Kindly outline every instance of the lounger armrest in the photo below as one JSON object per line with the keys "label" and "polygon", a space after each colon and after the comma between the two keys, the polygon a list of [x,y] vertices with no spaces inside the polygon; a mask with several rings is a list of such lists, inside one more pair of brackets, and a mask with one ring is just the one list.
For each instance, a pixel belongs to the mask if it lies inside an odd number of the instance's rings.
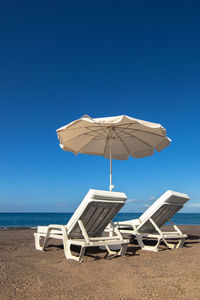
{"label": "lounger armrest", "polygon": [[50,231],[55,229],[58,230],[59,230],[63,233],[67,233],[67,231],[66,226],[63,225],[51,224],[48,226],[48,233],[52,232]]}
{"label": "lounger armrest", "polygon": [[65,226],[64,225],[50,224],[48,227],[48,228],[53,229],[62,229],[64,227],[65,229]]}

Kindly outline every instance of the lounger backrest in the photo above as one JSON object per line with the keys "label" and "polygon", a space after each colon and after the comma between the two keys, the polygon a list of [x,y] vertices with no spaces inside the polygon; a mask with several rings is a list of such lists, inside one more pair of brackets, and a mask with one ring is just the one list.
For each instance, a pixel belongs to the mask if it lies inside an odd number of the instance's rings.
{"label": "lounger backrest", "polygon": [[152,233],[156,230],[152,224],[149,220],[149,218],[153,219],[153,220],[159,228],[162,226],[179,211],[190,198],[187,194],[180,193],[168,190],[143,213],[139,219],[140,223],[138,227],[138,231],[141,233]]}
{"label": "lounger backrest", "polygon": [[66,226],[69,238],[82,238],[81,230],[78,224],[78,220],[82,221],[85,228],[89,237],[99,236],[109,223],[115,216],[125,203],[127,196],[123,193],[105,191],[97,190],[90,189],[89,191],[73,215]]}

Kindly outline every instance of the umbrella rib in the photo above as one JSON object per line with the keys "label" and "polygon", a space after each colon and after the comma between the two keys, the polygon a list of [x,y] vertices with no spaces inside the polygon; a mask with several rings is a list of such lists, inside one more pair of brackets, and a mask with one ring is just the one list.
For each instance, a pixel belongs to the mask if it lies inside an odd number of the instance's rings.
{"label": "umbrella rib", "polygon": [[129,154],[130,156],[131,154],[129,150],[122,139],[115,130],[115,127],[113,130],[122,143]]}
{"label": "umbrella rib", "polygon": [[[134,129],[130,127],[127,128],[135,131],[140,131],[153,134],[154,135],[162,137],[167,136],[165,135],[161,135],[157,133],[152,132],[142,129]],[[130,125],[134,125],[131,123],[127,123],[129,124],[121,124],[120,126],[120,124],[116,126],[115,127],[115,128],[122,129],[126,129],[126,126],[125,128],[122,126]],[[151,128],[154,129],[156,128]],[[143,126],[145,126],[144,124]]]}
{"label": "umbrella rib", "polygon": [[138,140],[142,142],[153,149],[154,151],[154,147],[150,145],[150,144],[139,138],[129,133],[124,132],[123,130],[121,129],[119,130],[123,131],[123,133],[125,133],[132,137],[133,137]]}
{"label": "umbrella rib", "polygon": [[[107,129],[111,127],[119,128],[120,129],[126,129],[123,127],[129,125],[133,125],[134,124],[130,123],[115,125],[113,126],[112,124],[108,127],[104,127],[100,126],[103,125],[99,123],[99,124],[95,126],[97,127],[101,127],[94,130],[88,131],[91,132],[95,132],[97,130],[101,130],[103,129],[105,131],[104,129]],[[135,131],[140,131],[148,133],[152,133],[150,134],[162,137],[166,136],[166,133],[165,135],[161,135],[157,133],[151,132],[147,130],[141,129],[134,129],[130,127],[127,128],[134,130]],[[86,127],[82,127],[85,128],[86,128],[90,130],[90,128],[94,128],[94,127],[92,124],[90,127],[90,125]],[[75,130],[78,128],[72,128],[69,130]],[[148,127],[142,124],[139,124],[146,127]],[[159,129],[161,129],[165,131],[165,129],[161,128]],[[151,129],[155,129],[153,126]]]}
{"label": "umbrella rib", "polygon": [[[90,132],[84,132],[86,133],[79,134],[78,137],[86,135],[90,135],[90,133],[97,132],[97,131],[103,129],[101,128],[98,129],[89,131]],[[102,135],[100,136],[104,137],[106,136],[101,133],[102,132],[99,133],[98,131],[98,135]],[[77,136],[73,137],[68,140],[67,141],[71,141],[69,140],[73,139],[77,137]],[[63,139],[63,142],[65,142],[66,140],[67,139]]]}
{"label": "umbrella rib", "polygon": [[[93,130],[90,131],[102,130],[103,129],[105,131],[104,129],[106,129],[109,127],[104,127],[100,126],[103,125],[99,123],[95,125],[91,125],[91,126],[89,125],[81,127],[82,128],[85,128],[90,130],[91,127],[93,129],[96,127],[96,128],[97,129]],[[73,127],[69,129],[67,129],[68,131],[73,131],[81,129],[78,127],[73,128]],[[58,131],[61,132],[66,130],[66,129],[63,129],[62,131]]]}
{"label": "umbrella rib", "polygon": [[[157,136],[161,137],[165,137],[167,135],[160,135],[160,134],[145,130],[139,129],[132,129],[130,126],[129,129],[133,130],[131,131],[141,132],[139,131],[143,132]],[[124,128],[122,128],[118,127],[120,130],[122,129],[126,129]]]}
{"label": "umbrella rib", "polygon": [[[79,135],[79,136],[83,135],[87,134],[85,135],[95,132],[98,132],[99,135],[100,134],[102,134],[103,137],[104,135],[100,132],[100,133],[98,131],[101,131],[102,130],[101,126],[100,129],[98,125],[98,128],[94,130],[91,130],[87,127],[83,127],[90,130],[89,131],[89,132],[84,133]],[[104,131],[105,133],[105,130]]]}
{"label": "umbrella rib", "polygon": [[[81,152],[88,143],[94,140],[97,136],[94,136],[89,142],[80,149],[79,150],[78,152]],[[89,133],[85,133],[78,136],[84,135],[87,135]],[[106,139],[106,143],[108,138],[108,136]],[[99,128],[99,130],[102,129],[102,128]],[[101,136],[106,137],[104,135]],[[101,134],[102,133],[98,134],[101,135]],[[105,128],[103,128],[103,129],[104,129]],[[105,130],[104,131],[105,133]]]}
{"label": "umbrella rib", "polygon": [[92,141],[97,137],[95,136],[81,148],[78,150],[78,153],[82,153],[80,152],[84,149],[85,145],[86,147],[88,143]]}

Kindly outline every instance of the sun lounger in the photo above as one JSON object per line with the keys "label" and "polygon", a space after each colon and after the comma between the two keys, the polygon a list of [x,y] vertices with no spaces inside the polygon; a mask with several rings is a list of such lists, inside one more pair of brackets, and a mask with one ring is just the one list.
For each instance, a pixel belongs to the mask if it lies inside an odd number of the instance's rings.
{"label": "sun lounger", "polygon": [[[183,234],[179,228],[170,220],[184,205],[189,199],[188,195],[168,190],[158,199],[141,215],[139,219],[132,220],[115,223],[118,227],[121,233],[128,233],[134,235],[140,247],[144,250],[148,250],[158,252],[159,247],[162,240],[166,246],[171,249],[182,247],[187,236],[188,235]],[[174,231],[164,232],[160,229],[168,220],[174,228]],[[155,246],[145,245],[144,242],[147,239],[153,239],[157,240],[157,244]]]}
{"label": "sun lounger", "polygon": [[[90,189],[89,191],[77,209],[67,224],[68,225],[59,225],[39,226],[37,229],[37,233],[34,234],[35,238],[35,246],[37,250],[43,251],[47,245],[47,243],[50,238],[61,239],[63,242],[64,252],[67,259],[73,259],[81,262],[85,251],[86,247],[105,246],[109,254],[116,254],[124,256],[130,239],[124,239],[117,227],[112,221],[114,217],[125,203],[127,196],[123,193],[104,191]],[[109,223],[114,233],[112,237],[101,236],[104,230]],[[71,250],[71,245],[77,245],[81,247],[79,257],[72,255]],[[121,245],[120,251],[116,252],[113,251],[108,247],[112,245]],[[43,244],[41,247],[41,238],[44,238]]]}

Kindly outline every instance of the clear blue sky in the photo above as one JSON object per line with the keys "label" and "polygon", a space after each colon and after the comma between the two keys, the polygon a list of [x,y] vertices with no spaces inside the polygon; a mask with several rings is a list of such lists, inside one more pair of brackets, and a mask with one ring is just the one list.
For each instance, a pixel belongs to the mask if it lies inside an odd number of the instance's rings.
{"label": "clear blue sky", "polygon": [[95,117],[113,116],[124,114],[137,118],[162,124],[167,130],[167,134],[173,141],[169,147],[151,157],[136,160],[131,158],[127,161],[113,161],[113,181],[116,191],[124,191],[129,199],[124,211],[142,211],[167,189],[188,193],[192,198],[183,212],[200,212],[200,127],[199,123],[200,107],[200,1],[46,1],[8,1],[1,2],[0,17],[0,111],[1,138],[0,157],[0,211],[14,211],[30,212],[39,211],[73,211],[90,188],[109,189],[109,161],[105,158],[86,155],[76,156],[60,149],[56,134],[56,129],[86,114]]}

